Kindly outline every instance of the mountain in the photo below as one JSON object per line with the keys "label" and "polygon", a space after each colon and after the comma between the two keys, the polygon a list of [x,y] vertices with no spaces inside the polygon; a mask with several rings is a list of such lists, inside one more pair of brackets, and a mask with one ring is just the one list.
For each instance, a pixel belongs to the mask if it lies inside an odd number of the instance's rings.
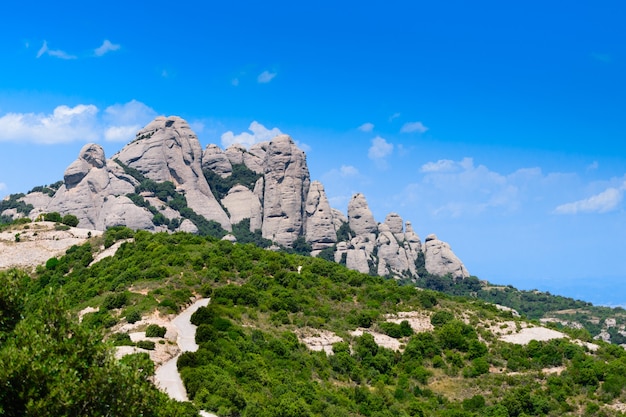
{"label": "mountain", "polygon": [[181,231],[222,236],[230,240],[241,239],[242,233],[256,236],[257,240],[278,247],[288,248],[333,260],[361,272],[414,280],[424,273],[462,279],[470,276],[469,272],[447,244],[431,234],[422,242],[409,221],[405,222],[397,213],[390,213],[381,224],[375,220],[363,194],[352,196],[346,215],[331,207],[322,183],[311,180],[305,154],[288,135],[280,135],[267,142],[254,144],[248,149],[237,144],[223,150],[212,143],[203,150],[197,137],[185,120],[172,116],[157,118],[137,133],[135,139],[110,158],[106,159],[102,146],[87,143],[80,151],[77,159],[65,170],[63,182],[52,187],[38,187],[24,196],[9,196],[1,206],[0,215],[10,219],[26,216],[34,219],[44,213],[56,212],[78,217],[79,227],[102,231],[114,226],[126,226],[134,230],[163,231]]}

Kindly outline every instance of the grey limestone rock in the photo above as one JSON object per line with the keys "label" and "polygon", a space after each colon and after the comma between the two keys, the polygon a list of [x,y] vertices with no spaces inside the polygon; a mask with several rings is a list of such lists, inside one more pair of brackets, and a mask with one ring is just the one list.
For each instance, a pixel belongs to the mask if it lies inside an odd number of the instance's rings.
{"label": "grey limestone rock", "polygon": [[192,222],[188,219],[184,219],[179,226],[178,230],[184,232],[192,233],[194,234],[198,233],[198,229],[193,222]]}
{"label": "grey limestone rock", "polygon": [[339,230],[342,225],[348,223],[348,219],[340,210],[333,208],[331,208],[332,215],[335,228],[335,230]]}
{"label": "grey limestone rock", "polygon": [[269,142],[264,162],[265,170],[263,201],[263,215],[262,236],[288,248],[297,238],[303,234],[304,222],[304,203],[308,193],[310,182],[309,173],[304,152],[297,147],[291,137],[284,135],[280,135]]}
{"label": "grey limestone rock", "polygon": [[232,173],[232,165],[226,154],[216,144],[210,144],[205,149],[202,156],[202,169],[210,170],[221,176],[223,178],[229,177]]}
{"label": "grey limestone rock", "polygon": [[231,230],[231,225],[228,217],[215,198],[202,172],[202,149],[197,137],[183,119],[173,116],[167,118],[162,116],[157,118],[138,133],[136,139],[121,150],[116,156],[123,163],[139,171],[147,177],[158,182],[171,181],[186,197],[188,206],[198,214],[221,224],[224,229]]}
{"label": "grey limestone rock", "polygon": [[424,248],[425,264],[426,269],[430,274],[441,275],[451,274],[453,278],[468,278],[470,275],[463,264],[452,251],[449,245],[445,242],[439,240],[436,235],[431,234],[426,237]]}
{"label": "grey limestone rock", "polygon": [[[136,181],[132,178],[124,174],[118,165],[114,163],[107,164],[103,150],[99,145],[88,144],[81,149],[78,159],[67,168],[64,177],[65,184],[61,186],[49,203],[41,210],[47,212],[58,212],[63,215],[72,213],[78,217],[80,227],[102,230],[109,226],[118,224],[120,218],[126,219],[125,225],[138,229],[153,230],[154,226],[151,221],[152,215],[145,210],[136,206],[126,197],[118,199],[117,196],[134,192]],[[118,208],[114,202],[120,204]]]}
{"label": "grey limestone rock", "polygon": [[246,167],[252,171],[258,174],[264,174],[264,164],[266,153],[270,142],[261,142],[252,145],[248,151],[243,156],[243,161]]}
{"label": "grey limestone rock", "polygon": [[137,206],[129,199],[123,195],[118,196],[109,196],[103,204],[99,218],[95,228],[98,230],[105,230],[110,227],[117,226],[126,226],[135,230],[139,229],[144,230],[154,230],[154,225],[152,222],[152,215],[142,208]]}
{"label": "grey limestone rock", "polygon": [[[378,260],[378,275],[387,275],[389,274],[398,276],[406,275],[407,273],[416,274],[415,260],[414,255],[410,250],[408,252],[404,240],[404,235],[401,228],[399,231],[395,228],[395,234],[386,222],[379,225],[379,234],[376,241]],[[400,219],[400,228],[402,224],[402,219]],[[397,237],[401,235],[402,241]]]}
{"label": "grey limestone rock", "polygon": [[231,163],[232,164],[244,164],[244,155],[247,151],[246,147],[240,144],[234,144],[230,146],[225,150],[225,154]]}
{"label": "grey limestone rock", "polygon": [[227,210],[230,215],[230,222],[234,225],[246,218],[250,219],[250,231],[261,229],[262,223],[262,208],[261,203],[256,195],[246,187],[242,185],[235,185],[222,200],[222,204]]}
{"label": "grey limestone rock", "polygon": [[357,236],[370,234],[374,234],[378,232],[378,226],[368,205],[364,195],[360,193],[358,193],[353,196],[348,205],[348,216],[350,228],[352,229]]}
{"label": "grey limestone rock", "polygon": [[323,186],[319,181],[313,181],[310,186],[305,208],[306,215],[305,232],[305,240],[310,243],[313,251],[320,251],[335,244],[337,237],[332,211]]}

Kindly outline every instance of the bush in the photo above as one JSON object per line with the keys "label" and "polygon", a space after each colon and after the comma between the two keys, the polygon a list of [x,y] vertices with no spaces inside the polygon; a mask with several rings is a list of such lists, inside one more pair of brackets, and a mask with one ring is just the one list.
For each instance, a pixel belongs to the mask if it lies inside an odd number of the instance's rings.
{"label": "bush", "polygon": [[71,227],[75,227],[79,225],[79,220],[76,215],[68,214],[61,219],[61,223]]}
{"label": "bush", "polygon": [[135,310],[130,310],[126,315],[126,319],[128,323],[133,324],[141,320],[141,316],[139,312]]}
{"label": "bush", "polygon": [[110,339],[116,347],[117,346],[133,346],[134,344],[131,339],[129,334],[127,333],[113,333],[110,337]]}
{"label": "bush", "polygon": [[102,307],[108,310],[119,308],[123,307],[128,301],[128,296],[126,292],[122,292],[120,293],[115,293],[107,295],[102,305]]}
{"label": "bush", "polygon": [[155,343],[151,341],[143,340],[139,341],[136,344],[137,347],[140,348],[148,350],[154,350],[155,348]]}
{"label": "bush", "polygon": [[440,327],[449,322],[454,318],[453,314],[448,311],[445,311],[441,310],[443,311],[438,311],[431,316],[431,324],[435,327]]}
{"label": "bush", "polygon": [[62,222],[62,218],[60,214],[57,212],[54,212],[50,213],[46,213],[43,218],[46,222],[47,221],[58,223]]}
{"label": "bush", "polygon": [[160,337],[160,338],[164,337],[167,330],[165,327],[157,325],[158,324],[150,324],[146,329],[145,333],[146,337]]}

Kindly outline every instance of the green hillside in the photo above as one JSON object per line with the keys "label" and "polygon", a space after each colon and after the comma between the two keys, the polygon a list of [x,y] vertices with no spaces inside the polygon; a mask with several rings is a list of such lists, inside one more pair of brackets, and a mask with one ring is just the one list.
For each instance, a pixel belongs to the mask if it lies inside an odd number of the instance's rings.
{"label": "green hillside", "polygon": [[[620,347],[600,342],[597,349],[569,338],[515,345],[500,339],[534,325],[475,297],[449,295],[380,277],[362,274],[322,259],[266,250],[252,244],[238,244],[182,233],[147,233],[117,227],[79,247],[71,248],[64,257],[51,259],[31,276],[16,270],[0,273],[0,416],[121,415],[195,415],[197,407],[224,416],[507,416],[620,415],[619,406],[626,401],[626,351]],[[114,346],[130,342],[126,336],[110,332],[117,325],[157,311],[162,315],[175,314],[197,296],[211,297],[211,303],[193,315],[199,351],[182,355],[177,364],[193,404],[171,402],[148,382],[155,369],[142,353],[115,360],[112,355]],[[332,354],[308,349],[303,336],[331,335],[342,340],[331,345]],[[90,266],[95,249],[120,239],[131,239],[121,245],[116,254]],[[85,314],[80,325],[76,314],[86,307],[100,307],[99,311]],[[405,317],[418,317],[426,327],[417,331]],[[588,332],[563,328],[573,336],[589,340]],[[391,347],[383,347],[375,340],[386,337]]]}

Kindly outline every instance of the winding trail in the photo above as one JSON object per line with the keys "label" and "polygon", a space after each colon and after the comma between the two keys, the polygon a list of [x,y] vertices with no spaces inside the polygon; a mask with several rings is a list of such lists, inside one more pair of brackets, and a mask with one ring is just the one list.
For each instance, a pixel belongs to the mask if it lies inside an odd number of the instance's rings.
{"label": "winding trail", "polygon": [[195,342],[195,338],[196,326],[190,323],[191,315],[201,307],[206,307],[211,299],[208,298],[198,300],[176,317],[171,323],[175,328],[178,334],[177,339],[177,343],[181,352],[158,368],[155,373],[155,379],[156,385],[170,397],[178,401],[188,401],[187,393],[177,368],[177,361],[180,355],[184,352],[194,352],[198,350],[198,346]]}

